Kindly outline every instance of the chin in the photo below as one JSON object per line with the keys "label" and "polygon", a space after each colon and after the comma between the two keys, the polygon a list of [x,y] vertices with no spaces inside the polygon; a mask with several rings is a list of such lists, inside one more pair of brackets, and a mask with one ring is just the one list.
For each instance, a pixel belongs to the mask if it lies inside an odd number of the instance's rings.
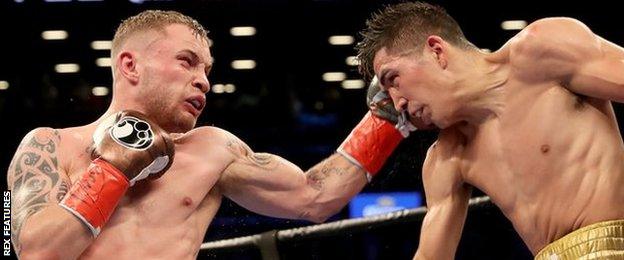
{"label": "chin", "polygon": [[185,133],[191,130],[195,127],[196,121],[195,117],[191,118],[190,118],[186,116],[178,116],[174,118],[172,119],[174,120],[170,120],[164,125],[163,129],[170,133]]}
{"label": "chin", "polygon": [[410,117],[409,120],[411,124],[417,128],[417,129],[422,130],[432,129],[432,125],[425,125],[423,121],[418,119],[414,117]]}
{"label": "chin", "polygon": [[178,131],[175,132],[180,133],[185,133],[193,129],[194,128],[196,123],[194,119],[192,122],[187,122],[189,121],[184,122],[180,122],[177,126]]}
{"label": "chin", "polygon": [[444,129],[452,126],[456,124],[457,122],[446,119],[441,119],[443,120],[436,120],[434,121],[432,120],[436,126],[440,129]]}

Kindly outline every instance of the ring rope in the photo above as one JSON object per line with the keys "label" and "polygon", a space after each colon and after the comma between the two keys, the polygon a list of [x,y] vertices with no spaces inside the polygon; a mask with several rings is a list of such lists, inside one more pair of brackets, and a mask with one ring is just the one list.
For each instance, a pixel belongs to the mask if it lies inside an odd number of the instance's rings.
{"label": "ring rope", "polygon": [[[312,238],[324,237],[342,233],[346,230],[353,231],[371,230],[371,229],[389,225],[393,225],[399,222],[405,222],[422,221],[426,212],[426,206],[410,209],[406,209],[385,214],[359,218],[342,220],[333,222],[302,227],[277,231],[274,237],[278,241],[295,241]],[[254,246],[258,246],[266,233],[275,233],[275,231],[270,231],[265,233],[248,236],[226,239],[204,243],[200,246],[200,250],[210,250],[227,249]],[[489,197],[485,196],[470,199],[469,204],[469,208],[473,208],[477,206],[489,204],[491,202]]]}

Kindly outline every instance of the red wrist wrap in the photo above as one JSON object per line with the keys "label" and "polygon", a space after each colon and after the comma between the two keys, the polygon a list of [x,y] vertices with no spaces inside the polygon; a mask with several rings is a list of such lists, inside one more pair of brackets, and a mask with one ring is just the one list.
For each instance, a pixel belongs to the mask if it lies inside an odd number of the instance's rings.
{"label": "red wrist wrap", "polygon": [[112,214],[121,198],[125,193],[129,186],[129,182],[126,176],[109,163],[99,158],[92,161],[86,172],[81,177],[71,188],[64,198],[59,204],[82,220],[91,230],[94,236],[98,235],[102,227],[108,220]]}
{"label": "red wrist wrap", "polygon": [[380,170],[384,163],[401,141],[403,137],[397,129],[390,122],[372,115],[369,111],[342,144],[338,150],[348,154],[349,159],[355,159],[372,177]]}

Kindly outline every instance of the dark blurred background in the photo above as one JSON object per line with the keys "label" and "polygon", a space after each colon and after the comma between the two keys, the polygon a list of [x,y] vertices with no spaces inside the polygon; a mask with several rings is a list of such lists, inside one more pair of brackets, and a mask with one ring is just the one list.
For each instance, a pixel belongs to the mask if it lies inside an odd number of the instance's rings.
{"label": "dark blurred background", "polygon": [[[198,125],[212,125],[226,129],[247,142],[254,150],[278,154],[306,169],[332,153],[366,111],[364,86],[369,83],[362,81],[350,57],[355,55],[354,45],[360,40],[358,33],[371,13],[383,6],[398,1],[354,0],[243,0],[235,1],[217,0],[161,1],[121,0],[59,1],[3,0],[0,6],[0,109],[1,128],[0,165],[4,173],[20,140],[31,129],[41,126],[61,128],[89,123],[98,118],[110,101],[111,73],[106,59],[110,50],[93,48],[93,41],[110,41],[120,21],[145,9],[176,10],[195,18],[209,30],[215,64],[209,79],[213,87]],[[529,23],[540,18],[552,16],[569,16],[583,21],[596,33],[617,44],[624,45],[620,1],[428,1],[443,6],[459,22],[469,40],[482,48],[496,50],[518,31],[503,29],[502,22],[509,20],[523,20]],[[279,245],[283,259],[411,259],[416,247],[420,224],[415,223],[364,232],[348,232],[335,238]],[[470,212],[456,259],[532,259],[530,254],[509,223],[494,206],[484,206]],[[420,171],[426,149],[435,139],[435,132],[415,133],[403,143],[388,162],[380,175],[363,192],[422,191]],[[225,199],[221,208],[207,233],[205,241],[255,234],[269,230],[296,227],[311,224],[306,222],[275,219],[256,215]],[[260,254],[255,248],[219,252],[200,252],[199,259],[258,259]],[[232,36],[231,27],[253,27],[256,34],[249,36]],[[66,39],[44,40],[42,33],[49,30],[64,30]],[[231,66],[233,60],[253,60],[255,65],[248,69],[236,69]],[[77,72],[59,73],[56,64],[77,64],[79,68]],[[331,45],[329,39],[335,35],[346,36],[343,45]],[[622,104],[614,104],[622,128],[624,109]],[[330,220],[349,218],[346,209]],[[6,177],[2,186],[6,191]]]}

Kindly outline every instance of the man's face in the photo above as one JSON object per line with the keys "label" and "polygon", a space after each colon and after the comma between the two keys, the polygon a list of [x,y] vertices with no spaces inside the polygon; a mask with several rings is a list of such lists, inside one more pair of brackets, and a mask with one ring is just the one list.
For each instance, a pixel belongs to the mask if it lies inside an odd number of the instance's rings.
{"label": "man's face", "polygon": [[212,59],[207,41],[198,36],[194,35],[193,31],[184,25],[178,24],[173,24],[165,27],[166,34],[159,33],[156,40],[147,46],[137,60],[137,67],[139,71],[139,95],[144,111],[162,127],[170,132],[187,132],[195,126],[197,119],[205,106],[206,100],[205,95],[210,86],[207,77],[212,65]]}
{"label": "man's face", "polygon": [[398,111],[407,111],[411,121],[418,129],[445,128],[454,123],[453,116],[456,102],[454,101],[446,71],[440,66],[435,58],[430,56],[426,51],[414,50],[397,54],[391,53],[384,47],[376,53],[373,63],[375,73],[379,79],[383,89],[388,91]]}

